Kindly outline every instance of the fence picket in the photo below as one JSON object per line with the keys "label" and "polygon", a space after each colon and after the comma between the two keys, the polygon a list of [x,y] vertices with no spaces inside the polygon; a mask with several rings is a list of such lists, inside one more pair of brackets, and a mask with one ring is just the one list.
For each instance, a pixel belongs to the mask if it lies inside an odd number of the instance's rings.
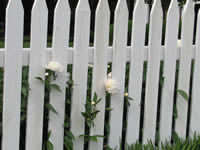
{"label": "fence picket", "polygon": [[50,94],[50,104],[54,107],[58,114],[54,114],[56,113],[50,111],[49,114],[49,131],[51,131],[50,141],[51,141],[54,147],[54,150],[62,150],[63,148],[64,129],[65,109],[65,93],[67,77],[67,52],[66,47],[68,47],[69,32],[70,16],[70,10],[69,6],[68,1],[64,0],[59,0],[56,6],[55,11],[54,30],[53,39],[53,43],[52,48],[53,46],[53,51],[52,60],[60,63],[63,67],[63,72],[59,73],[57,73],[57,77],[55,82],[54,80],[54,84],[56,84],[60,87],[61,91],[61,92],[56,91],[52,90]]}
{"label": "fence picket", "polygon": [[90,20],[90,10],[88,2],[88,0],[79,0],[79,1],[78,5],[76,9],[75,24],[74,51],[73,72],[73,76],[72,78],[74,82],[72,97],[71,112],[71,130],[75,137],[75,139],[73,143],[73,149],[75,149],[82,150],[84,146],[84,138],[82,137],[78,137],[83,134],[84,134],[85,122],[84,118],[80,113],[85,111],[84,103],[85,105],[86,101],[87,82],[88,62],[88,52],[89,42]]}
{"label": "fence picket", "polygon": [[[183,91],[189,95],[190,75],[191,68],[192,48],[193,36],[194,16],[194,4],[192,0],[187,0],[186,4],[184,8],[182,20],[182,25],[181,42],[182,46],[180,58],[179,69],[178,86],[178,90],[182,90]],[[182,138],[185,138],[186,134],[187,123],[188,103],[188,101],[182,96],[178,93],[177,94],[177,105],[176,103],[177,108],[177,112],[178,116],[175,122],[175,130],[178,135]]]}
{"label": "fence picket", "polygon": [[111,148],[113,148],[117,147],[118,150],[120,146],[120,141],[122,136],[122,132],[123,114],[124,94],[125,75],[126,61],[127,34],[128,28],[128,12],[127,5],[126,1],[122,0],[119,0],[117,4],[117,5],[115,13],[114,30],[113,52],[112,71],[112,78],[118,82],[120,91],[111,95],[110,106],[113,110],[110,113],[110,118],[109,122],[110,126],[110,134],[108,139],[108,143]]}
{"label": "fence picket", "polygon": [[[8,4],[8,6],[6,10],[6,23],[5,46],[5,62],[4,79],[3,102],[3,128],[2,149],[4,150],[8,150],[12,149],[19,150],[20,123],[20,117],[21,95],[21,88],[22,66],[22,58],[23,36],[23,19],[24,11],[20,0],[10,0]],[[15,19],[18,18],[17,20]]]}
{"label": "fence picket", "polygon": [[191,107],[191,111],[190,128],[190,136],[193,136],[195,133],[196,131],[196,134],[200,134],[200,119],[199,117],[200,111],[198,106],[200,106],[200,99],[199,101],[200,93],[199,91],[200,87],[200,80],[199,76],[200,72],[200,12],[199,10],[198,17],[197,29],[196,36],[196,47],[194,63],[194,68],[193,83],[192,100]]}
{"label": "fence picket", "polygon": [[177,0],[176,0],[171,1],[171,2],[167,16],[166,32],[165,45],[165,54],[164,63],[163,74],[164,80],[161,105],[160,112],[161,113],[160,118],[160,138],[161,142],[169,141],[171,140],[172,120],[173,106],[174,100],[173,102],[174,96],[174,91],[175,77],[176,67],[177,41],[178,34],[179,20],[179,9]]}
{"label": "fence picket", "polygon": [[160,0],[155,0],[151,11],[150,22],[149,44],[148,62],[146,88],[145,103],[144,118],[143,139],[143,143],[145,143],[146,144],[150,139],[154,144],[155,139],[156,125],[157,105],[158,95],[159,73],[160,69],[160,61],[161,45],[162,25],[162,20],[163,14]]}
{"label": "fence picket", "polygon": [[[101,102],[97,105],[97,109],[100,110],[100,111],[95,120],[94,121],[95,126],[90,130],[90,135],[104,135],[104,129],[105,109],[105,95],[104,80],[106,79],[107,69],[107,59],[107,51],[109,39],[109,33],[110,13],[109,6],[107,1],[103,0],[101,0],[98,5],[96,12],[95,32],[94,53],[94,57],[93,74],[92,93],[96,92],[98,98],[102,98]],[[89,148],[91,150],[95,149],[96,150],[102,150],[103,148],[103,138],[98,138],[98,142],[90,141]]]}
{"label": "fence picket", "polygon": [[130,101],[130,105],[128,109],[127,124],[126,136],[126,140],[127,144],[131,144],[136,142],[139,138],[139,132],[140,114],[140,110],[142,86],[143,74],[144,54],[145,33],[146,26],[147,10],[147,5],[143,2],[145,1],[137,0],[134,11],[133,16],[133,23],[131,51],[130,69],[129,78],[129,92],[128,96],[134,99],[134,101]]}
{"label": "fence picket", "polygon": [[45,54],[47,38],[47,15],[48,13],[45,1],[43,0],[36,0],[33,7],[32,11],[31,30],[31,37],[30,48],[31,46],[30,54],[29,75],[29,89],[30,87],[28,99],[27,114],[27,120],[26,141],[26,150],[41,150],[42,148],[42,142],[43,126],[44,94],[44,86],[42,82],[38,80],[37,81],[36,77],[40,77],[44,79],[45,71]]}

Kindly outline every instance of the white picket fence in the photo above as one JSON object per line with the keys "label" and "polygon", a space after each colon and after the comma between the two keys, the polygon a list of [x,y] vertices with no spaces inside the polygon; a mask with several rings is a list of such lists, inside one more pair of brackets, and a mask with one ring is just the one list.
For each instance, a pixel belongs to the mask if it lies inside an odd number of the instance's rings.
{"label": "white picket fence", "polygon": [[[135,100],[130,102],[130,106],[128,110],[126,134],[126,142],[130,144],[134,143],[139,139],[143,69],[144,60],[148,62],[144,112],[143,133],[143,144],[150,140],[155,141],[157,108],[158,106],[158,92],[160,65],[160,61],[164,59],[164,83],[162,91],[162,96],[160,112],[160,141],[171,140],[172,126],[172,121],[174,98],[174,92],[176,65],[176,60],[179,60],[178,89],[182,90],[189,94],[191,71],[191,60],[194,59],[194,67],[192,93],[192,99],[189,125],[190,135],[200,132],[200,112],[199,108],[200,104],[200,77],[200,13],[198,16],[198,21],[196,35],[196,44],[193,46],[194,4],[193,0],[187,0],[182,16],[181,47],[177,46],[179,19],[179,9],[177,0],[172,0],[168,11],[166,27],[165,45],[161,46],[162,27],[163,15],[160,0],[154,0],[153,6],[151,10],[148,46],[144,46],[147,17],[147,6],[143,0],[136,0],[133,15],[132,37],[131,46],[127,46],[128,16],[128,8],[125,0],[118,0],[115,12],[114,31],[114,38],[112,47],[108,46],[110,15],[109,5],[107,0],[99,0],[98,6],[96,12],[95,28],[94,47],[89,47],[90,17],[91,14],[88,0],[79,0],[76,10],[75,23],[74,44],[73,48],[69,48],[68,44],[70,19],[70,8],[67,0],[58,0],[55,10],[53,37],[52,48],[46,48],[48,12],[45,0],[35,0],[32,11],[30,48],[23,48],[23,8],[20,0],[9,0],[6,12],[5,48],[0,50],[0,66],[4,68],[3,111],[3,127],[2,150],[19,150],[20,118],[21,92],[21,84],[22,66],[29,65],[29,84],[30,88],[28,100],[26,139],[26,150],[42,150],[42,145],[44,94],[44,86],[34,77],[39,76],[43,79],[45,70],[44,65],[51,60],[59,61],[65,68],[64,72],[58,75],[56,82],[62,89],[61,93],[52,91],[50,97],[50,102],[58,112],[59,116],[50,112],[49,129],[52,133],[50,139],[54,146],[54,150],[62,150],[63,148],[65,101],[65,77],[67,64],[73,64],[73,78],[74,84],[72,96],[71,113],[71,130],[75,137],[73,146],[74,150],[83,150],[84,144],[84,139],[78,135],[84,134],[85,125],[84,118],[80,115],[84,110],[84,105],[86,101],[88,63],[93,64],[93,76],[92,89],[102,100],[98,107],[101,111],[95,120],[95,127],[91,129],[90,135],[104,135],[105,105],[105,94],[104,81],[107,75],[107,66],[108,62],[112,62],[112,77],[118,81],[120,89],[118,93],[111,95],[111,102],[110,106],[113,110],[110,113],[110,134],[108,139],[108,143],[111,148],[119,147],[122,136],[123,109],[126,62],[130,62],[129,87],[129,96]],[[177,94],[177,104],[178,117],[175,122],[175,130],[180,137],[185,138],[186,134],[188,111],[188,102],[179,94]],[[98,142],[89,142],[89,150],[103,150],[103,139],[99,137]]]}

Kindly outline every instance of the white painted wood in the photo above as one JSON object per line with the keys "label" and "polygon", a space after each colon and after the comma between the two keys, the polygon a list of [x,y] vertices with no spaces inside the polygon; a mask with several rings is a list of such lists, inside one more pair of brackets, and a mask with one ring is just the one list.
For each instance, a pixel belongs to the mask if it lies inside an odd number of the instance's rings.
{"label": "white painted wood", "polygon": [[[100,110],[100,111],[95,120],[94,121],[95,126],[90,130],[90,135],[104,135],[104,130],[105,110],[105,95],[104,80],[106,79],[107,75],[107,50],[109,42],[109,34],[110,16],[110,12],[108,2],[104,0],[100,0],[96,11],[95,30],[94,51],[94,58],[93,73],[92,94],[94,95],[95,91],[97,94],[98,98],[102,98],[101,102],[97,105],[97,109]],[[102,150],[103,148],[103,138],[98,138],[98,142],[90,141],[89,145],[89,149],[92,150]]]}
{"label": "white painted wood", "polygon": [[27,120],[26,141],[26,150],[41,150],[42,148],[43,121],[44,93],[44,87],[43,83],[35,78],[36,77],[40,77],[44,79],[45,67],[45,53],[47,37],[47,15],[48,13],[46,5],[45,0],[36,0],[34,4],[32,12],[31,29],[30,55],[29,74],[29,85],[30,89],[28,98],[27,115]]}
{"label": "white painted wood", "polygon": [[199,76],[200,72],[200,10],[198,14],[198,19],[196,35],[196,50],[194,64],[194,69],[193,82],[192,95],[191,110],[190,127],[190,136],[192,137],[195,133],[200,134],[200,116],[199,118],[200,111],[198,106],[200,106],[200,99],[199,101],[200,93],[199,91],[200,87],[200,80]]}
{"label": "white painted wood", "polygon": [[161,42],[162,28],[162,20],[163,14],[161,6],[161,1],[159,0],[155,0],[152,7],[150,19],[149,48],[148,60],[147,77],[146,89],[145,102],[144,118],[143,137],[143,143],[147,144],[149,139],[150,140],[154,143],[155,139],[156,126],[157,106],[158,87],[159,81],[160,61]]}
{"label": "white painted wood", "polygon": [[[24,48],[22,52],[23,52],[22,57],[22,62],[23,66],[25,66],[29,65],[29,58],[30,48]],[[73,64],[73,60],[74,50],[73,48],[66,48],[66,51],[68,51],[68,59],[67,57],[68,64]],[[94,62],[93,59],[94,51],[94,47],[89,47],[88,50],[89,51],[88,63],[92,64]],[[0,48],[0,67],[3,67],[4,65],[5,50],[4,48]],[[46,60],[47,64],[52,58],[52,48],[48,48],[46,49],[45,50]],[[107,59],[108,63],[111,63],[112,61],[112,52],[113,48],[112,47],[108,47],[107,50]],[[126,47],[127,54],[126,55],[126,61],[129,62],[130,62],[131,48],[129,45],[128,47]],[[149,49],[148,46],[144,46],[144,61],[147,61],[148,57],[147,59],[148,49]],[[164,60],[164,51],[165,47],[163,45],[161,48],[160,60]],[[176,51],[176,60],[179,60],[180,56],[180,47],[178,47]],[[194,59],[195,55],[195,51],[196,47],[194,44],[192,47],[192,59]]]}
{"label": "white painted wood", "polygon": [[122,0],[119,0],[117,4],[116,11],[115,11],[114,32],[113,51],[112,72],[112,78],[116,80],[118,82],[120,90],[118,92],[111,95],[110,107],[113,109],[110,113],[110,118],[109,122],[110,126],[110,132],[108,140],[108,144],[111,148],[115,148],[119,149],[120,147],[120,141],[122,138],[122,130],[123,114],[124,94],[125,75],[126,61],[127,34],[128,28],[128,12],[127,5],[126,1]]}
{"label": "white painted wood", "polygon": [[84,118],[81,114],[81,112],[85,112],[85,108],[86,99],[87,83],[88,61],[89,36],[90,26],[90,10],[88,2],[88,0],[79,0],[79,2],[76,10],[75,23],[74,51],[73,68],[73,76],[72,78],[74,82],[72,97],[71,112],[71,130],[75,137],[75,139],[73,143],[73,149],[82,150],[84,146],[84,141],[83,137],[78,137],[82,134],[84,134],[85,122]]}
{"label": "white painted wood", "polygon": [[3,101],[3,126],[2,149],[5,150],[10,150],[12,149],[19,150],[20,122],[20,117],[21,95],[21,88],[22,66],[22,58],[23,36],[23,27],[24,11],[20,0],[10,0],[7,7],[6,12],[6,23],[5,46],[5,55],[4,78]]}
{"label": "white painted wood", "polygon": [[50,141],[51,141],[54,147],[54,150],[63,150],[64,128],[63,123],[64,125],[65,113],[65,93],[67,77],[67,52],[66,47],[68,47],[69,34],[70,20],[70,10],[69,6],[68,1],[64,0],[59,0],[56,6],[55,10],[55,14],[53,40],[53,46],[52,44],[53,50],[53,55],[52,60],[60,63],[63,67],[63,72],[59,73],[57,73],[57,77],[55,82],[52,82],[60,87],[61,91],[61,92],[52,89],[50,95],[50,103],[56,110],[58,114],[54,114],[56,113],[50,111],[49,114],[49,131],[51,131]]}
{"label": "white painted wood", "polygon": [[171,139],[172,123],[174,96],[175,77],[176,67],[177,42],[179,23],[179,8],[177,0],[176,0],[171,1],[171,2],[167,16],[166,28],[165,49],[164,66],[163,71],[163,75],[164,81],[162,95],[160,113],[160,140],[161,142],[170,141]]}
{"label": "white painted wood", "polygon": [[147,9],[148,11],[147,5],[143,2],[145,1],[137,0],[133,14],[132,36],[131,53],[130,67],[129,80],[129,86],[128,90],[129,96],[130,97],[134,99],[134,101],[130,101],[130,106],[128,110],[127,120],[126,141],[127,144],[132,144],[136,142],[139,138],[139,134],[140,116],[140,112],[141,106],[140,108],[141,100],[142,84],[143,76],[144,52],[145,35],[146,27],[146,19],[148,14]]}
{"label": "white painted wood", "polygon": [[[178,85],[177,89],[185,91],[188,95],[189,92],[190,76],[191,67],[192,47],[193,36],[194,16],[194,4],[192,0],[187,0],[186,4],[183,11],[182,22],[182,28],[181,41],[182,46],[180,58],[179,69]],[[181,95],[177,93],[177,102],[176,106],[177,106],[178,117],[175,122],[175,130],[177,133],[181,138],[185,138],[186,134],[187,121],[188,105],[188,101],[184,99]]]}

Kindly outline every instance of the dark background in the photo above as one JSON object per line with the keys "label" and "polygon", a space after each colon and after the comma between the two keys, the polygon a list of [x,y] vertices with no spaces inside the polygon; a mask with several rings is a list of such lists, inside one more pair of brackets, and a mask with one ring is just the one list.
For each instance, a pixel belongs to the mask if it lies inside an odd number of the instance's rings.
{"label": "dark background", "polygon": [[[33,4],[34,0],[22,0],[22,2],[24,9],[25,16],[24,17],[25,21],[24,22],[24,34],[29,34],[30,32],[30,25],[31,15],[31,11]],[[47,5],[49,12],[48,35],[49,34],[53,33],[52,32],[53,21],[54,11],[55,6],[57,2],[57,0],[46,0]],[[3,28],[4,28],[5,24],[5,11],[8,0],[0,0],[0,27]],[[89,2],[91,9],[91,30],[94,30],[94,20],[96,7],[98,3],[99,0],[89,0]],[[73,32],[74,20],[75,10],[78,0],[69,0],[69,2],[71,9],[71,30],[69,31]],[[108,0],[111,12],[111,24],[113,23],[114,17],[114,11],[118,0]],[[132,13],[134,5],[134,0],[126,0],[128,5],[129,11],[129,19],[133,18],[132,17]],[[161,0],[163,9],[164,11],[164,15],[165,17],[170,1],[170,0]],[[152,2],[152,0],[145,0],[145,2],[151,4]],[[180,1],[184,3],[187,0],[178,0],[180,3]],[[199,5],[197,9],[196,7],[196,12],[199,7]]]}

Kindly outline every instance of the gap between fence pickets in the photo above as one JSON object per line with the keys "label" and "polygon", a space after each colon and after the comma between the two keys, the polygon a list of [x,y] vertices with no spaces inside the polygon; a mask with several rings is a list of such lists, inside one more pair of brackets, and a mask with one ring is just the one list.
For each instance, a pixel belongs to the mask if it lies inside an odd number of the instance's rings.
{"label": "gap between fence pickets", "polygon": [[[29,64],[29,56],[30,48],[23,48],[23,63],[22,61],[23,66],[28,66]],[[2,67],[4,66],[5,50],[4,48],[0,48],[0,67]],[[89,58],[88,62],[89,64],[93,64],[94,47],[90,47],[89,50]],[[47,63],[51,60],[52,54],[52,48],[47,48],[46,52],[46,63]],[[73,48],[69,48],[68,60],[68,64],[73,64]],[[108,63],[111,63],[112,61],[112,47],[109,47],[108,50]],[[129,62],[130,62],[130,58],[131,48],[129,45],[127,48],[128,53],[127,51],[126,61]],[[144,61],[147,61],[148,57],[148,46],[143,47],[145,48]],[[161,61],[164,60],[164,51],[165,47],[163,45],[161,48],[161,55],[160,57]],[[196,45],[193,45],[192,54],[192,59],[194,59],[195,55]],[[180,46],[177,50],[177,60],[179,60],[180,56]]]}

